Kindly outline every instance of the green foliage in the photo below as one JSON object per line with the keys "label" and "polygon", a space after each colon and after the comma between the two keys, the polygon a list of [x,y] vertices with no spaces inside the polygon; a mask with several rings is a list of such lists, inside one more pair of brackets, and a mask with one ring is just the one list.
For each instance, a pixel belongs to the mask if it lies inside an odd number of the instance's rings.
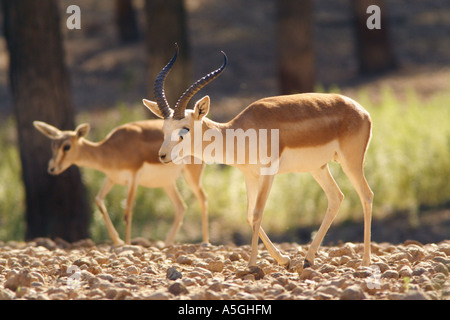
{"label": "green foliage", "polygon": [[[421,206],[434,207],[448,204],[450,197],[448,182],[450,178],[450,96],[446,93],[437,94],[426,100],[420,100],[412,90],[398,98],[387,87],[380,91],[379,102],[373,104],[367,91],[360,91],[354,98],[368,110],[373,120],[373,135],[366,158],[365,167],[366,177],[375,195],[373,210],[374,218],[381,218],[399,211],[410,211],[412,219]],[[270,233],[284,233],[299,227],[320,223],[328,206],[325,194],[309,174],[284,174],[276,177],[265,210],[263,226]],[[246,218],[246,196],[244,179],[240,171],[234,168],[220,165],[208,165],[205,170],[203,184],[208,195],[210,231],[212,241],[220,243],[232,241],[232,233],[237,232],[250,235],[250,230]],[[0,133],[1,158],[0,167],[0,240],[21,239],[24,229],[23,222],[24,200],[18,151],[15,146],[15,130],[13,120],[2,122]],[[140,236],[163,241],[172,223],[174,211],[170,201],[162,190],[139,188],[133,215],[133,237]],[[149,117],[144,107],[120,105],[112,111],[84,113],[79,115],[78,122],[90,122],[92,128],[88,138],[98,142],[114,127],[123,123]],[[182,178],[177,181],[188,208],[183,224],[176,241],[201,241],[201,221],[200,206]],[[338,164],[331,163],[330,168],[345,197],[336,222],[358,219],[362,220],[362,209],[358,196]],[[83,169],[83,179],[88,188],[93,210],[93,220],[91,224],[91,235],[95,241],[109,240],[103,219],[96,208],[94,199],[103,182],[104,174],[88,169]],[[123,213],[126,194],[126,187],[116,186],[107,197],[106,202],[111,218],[123,239],[124,235]]]}
{"label": "green foliage", "polygon": [[24,192],[21,180],[21,169],[18,150],[15,145],[16,137],[15,122],[10,118],[0,123],[0,240],[19,240],[23,237],[24,229]]}

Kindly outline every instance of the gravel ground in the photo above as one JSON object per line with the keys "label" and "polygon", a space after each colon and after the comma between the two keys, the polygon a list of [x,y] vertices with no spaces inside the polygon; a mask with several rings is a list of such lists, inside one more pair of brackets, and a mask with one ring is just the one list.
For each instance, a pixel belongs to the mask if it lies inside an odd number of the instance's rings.
{"label": "gravel ground", "polygon": [[161,243],[151,243],[144,239],[134,239],[133,245],[113,246],[106,244],[96,244],[89,239],[70,244],[63,241],[41,238],[28,242],[0,242],[0,299],[51,300],[96,300],[101,299],[128,300],[298,300],[308,299],[319,300],[357,300],[366,299],[399,300],[450,300],[450,240],[434,244],[422,244],[416,241],[408,241],[399,245],[387,243],[372,243],[373,258],[371,267],[361,267],[362,244],[347,243],[337,246],[321,247],[313,267],[302,270],[302,265],[308,246],[294,243],[282,243],[278,246],[291,256],[293,266],[289,271],[277,265],[261,244],[257,267],[248,268],[249,246],[186,244],[163,247]]}

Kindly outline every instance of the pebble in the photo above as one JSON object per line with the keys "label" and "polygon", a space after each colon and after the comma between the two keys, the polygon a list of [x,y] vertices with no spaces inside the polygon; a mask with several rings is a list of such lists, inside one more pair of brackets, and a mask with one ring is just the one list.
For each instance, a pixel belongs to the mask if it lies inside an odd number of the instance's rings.
{"label": "pebble", "polygon": [[176,280],[182,278],[182,276],[181,272],[177,271],[174,267],[171,267],[167,270],[166,277],[171,280]]}
{"label": "pebble", "polygon": [[177,296],[181,294],[188,294],[189,292],[185,286],[180,282],[176,281],[178,282],[175,282],[168,287],[168,291],[173,294]]}
{"label": "pebble", "polygon": [[356,285],[352,285],[344,290],[341,295],[340,298],[342,300],[361,300],[365,298],[365,294],[360,286]]}
{"label": "pebble", "polygon": [[[70,244],[43,238],[28,242],[9,242],[0,244],[0,300],[22,299],[33,300],[89,299],[130,300],[206,299],[221,300],[237,299],[246,300],[269,299],[283,300],[296,299],[335,300],[348,300],[374,299],[409,300],[450,299],[449,273],[450,261],[450,240],[435,244],[422,244],[411,240],[397,246],[386,243],[372,244],[372,263],[370,267],[361,267],[362,245],[348,243],[335,247],[321,247],[312,267],[295,271],[297,265],[302,265],[308,246],[285,243],[282,250],[291,257],[294,267],[288,270],[278,264],[261,245],[256,267],[247,267],[250,246],[179,244],[167,247],[150,242],[143,245],[145,241],[135,241],[133,245],[113,246],[106,244],[95,244],[89,239]],[[73,283],[68,280],[75,275],[79,278]]]}

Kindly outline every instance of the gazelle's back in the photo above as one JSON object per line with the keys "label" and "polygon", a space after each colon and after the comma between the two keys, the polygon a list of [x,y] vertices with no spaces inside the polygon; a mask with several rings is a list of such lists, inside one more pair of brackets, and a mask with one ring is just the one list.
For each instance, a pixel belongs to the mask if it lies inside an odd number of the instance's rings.
{"label": "gazelle's back", "polygon": [[251,104],[230,122],[232,128],[241,128],[245,130],[252,128],[279,129],[280,144],[280,152],[285,148],[305,148],[323,145],[335,140],[345,139],[349,135],[356,134],[363,129],[364,125],[370,123],[370,115],[358,103],[349,98],[336,94],[307,93],[272,97],[261,99]]}

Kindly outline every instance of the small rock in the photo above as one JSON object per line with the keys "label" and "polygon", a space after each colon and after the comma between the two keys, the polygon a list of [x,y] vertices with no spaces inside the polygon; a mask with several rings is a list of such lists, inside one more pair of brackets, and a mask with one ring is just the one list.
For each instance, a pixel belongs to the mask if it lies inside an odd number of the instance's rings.
{"label": "small rock", "polygon": [[229,255],[229,259],[232,261],[236,261],[240,260],[241,256],[238,253],[234,252]]}
{"label": "small rock", "polygon": [[48,296],[50,300],[67,300],[67,295],[63,293],[53,293],[55,294],[51,294]]}
{"label": "small rock", "polygon": [[222,291],[223,287],[223,285],[221,283],[217,282],[215,283],[213,283],[209,288],[209,290],[216,291],[214,292],[218,292]]}
{"label": "small rock", "polygon": [[31,286],[31,283],[35,280],[34,278],[30,276],[29,270],[25,269],[23,269],[18,272],[13,270],[8,273],[6,282],[4,283],[4,287],[13,291],[16,291],[18,287],[27,287]]}
{"label": "small rock", "polygon": [[411,291],[409,292],[403,296],[403,300],[428,300],[427,296],[422,292],[416,291]]}
{"label": "small rock", "polygon": [[204,298],[207,300],[221,300],[221,295],[218,293],[213,291],[209,291],[207,289],[204,293]]}
{"label": "small rock", "polygon": [[128,274],[135,275],[139,274],[139,269],[137,267],[133,266],[130,266],[126,268],[126,271]]}
{"label": "small rock", "polygon": [[360,286],[356,285],[352,285],[352,286],[347,287],[342,293],[340,297],[341,300],[361,300],[365,298],[366,297],[363,291]]}
{"label": "small rock", "polygon": [[412,273],[413,276],[419,276],[423,274],[428,271],[425,268],[421,267],[415,267]]}
{"label": "small rock", "polygon": [[366,278],[371,276],[374,274],[373,270],[369,267],[365,267],[361,266],[359,267],[358,267],[354,273],[354,276],[360,278]]}
{"label": "small rock", "polygon": [[331,296],[337,298],[335,297],[339,297],[342,294],[342,290],[332,285],[328,286],[326,286],[320,287],[317,291]]}
{"label": "small rock", "polygon": [[169,280],[175,280],[183,278],[181,272],[177,271],[174,267],[170,267],[167,271],[166,276]]}
{"label": "small rock", "polygon": [[95,247],[95,244],[93,240],[89,239],[81,239],[83,240],[79,240],[73,243],[72,242],[72,247],[77,248],[77,247],[81,247],[88,248]]}
{"label": "small rock", "polygon": [[381,278],[388,279],[398,279],[399,277],[399,273],[397,271],[393,270],[386,270],[381,276]]}
{"label": "small rock", "polygon": [[108,274],[98,274],[97,277],[103,280],[106,280],[110,282],[113,282],[114,279],[112,275]]}
{"label": "small rock", "polygon": [[375,265],[376,266],[380,269],[380,272],[386,272],[384,271],[389,270],[389,265],[387,263],[381,262],[376,262]]}
{"label": "small rock", "polygon": [[0,288],[0,300],[10,300],[14,299],[15,295],[15,293],[14,292],[7,288]]}
{"label": "small rock", "polygon": [[94,278],[96,277],[93,274],[86,270],[81,270],[79,274],[81,279],[81,280],[85,281],[89,281]]}
{"label": "small rock", "polygon": [[176,260],[176,263],[181,264],[191,265],[193,263],[193,259],[190,257],[186,255],[179,255]]}
{"label": "small rock", "polygon": [[412,271],[410,267],[408,266],[404,266],[399,270],[398,275],[399,273],[399,277],[403,278],[407,277],[411,277],[413,272]]}
{"label": "small rock", "polygon": [[[222,272],[222,271],[224,267],[224,263],[221,261],[211,261],[206,268],[212,272]],[[264,276],[263,274],[262,278]]]}
{"label": "small rock", "polygon": [[332,265],[328,264],[326,264],[322,266],[319,270],[320,273],[328,273],[332,272],[336,270],[336,267]]}
{"label": "small rock", "polygon": [[188,294],[188,291],[186,287],[180,282],[175,282],[169,286],[168,291],[173,294],[177,296],[181,294]]}
{"label": "small rock", "polygon": [[263,270],[260,267],[256,266],[251,266],[247,268],[248,269],[238,271],[236,272],[236,276],[239,278],[243,278],[247,276],[248,275],[253,275],[254,279],[257,280],[263,279],[265,275]]}
{"label": "small rock", "polygon": [[320,273],[316,271],[311,268],[306,268],[304,269],[303,269],[300,275],[300,279],[303,280],[312,280],[312,279],[317,277],[321,278],[322,276]]}
{"label": "small rock", "polygon": [[169,300],[169,298],[170,294],[167,293],[160,290],[161,291],[152,292],[147,295],[144,294],[143,299],[148,300]]}
{"label": "small rock", "polygon": [[410,262],[413,263],[421,260],[425,257],[425,253],[423,248],[417,245],[409,245],[406,249],[407,253],[409,254],[408,257]]}
{"label": "small rock", "polygon": [[111,288],[107,290],[106,289],[105,296],[108,299],[114,299],[116,297],[117,293],[117,289]]}
{"label": "small rock", "polygon": [[448,256],[450,256],[450,244],[444,244],[439,246],[439,251],[443,252],[444,253]]}
{"label": "small rock", "polygon": [[75,265],[79,267],[83,266],[81,265],[91,266],[91,261],[87,258],[83,257],[78,259],[73,262],[73,265]]}
{"label": "small rock", "polygon": [[48,238],[37,238],[33,240],[35,242],[37,246],[42,246],[50,250],[55,250],[57,247],[56,243],[52,240]]}
{"label": "small rock", "polygon": [[130,296],[132,296],[131,292],[127,289],[119,289],[117,292],[115,297],[114,300],[123,300]]}
{"label": "small rock", "polygon": [[450,274],[448,269],[443,263],[440,262],[436,264],[434,268],[434,271],[438,273],[442,273],[446,275]]}
{"label": "small rock", "polygon": [[349,246],[350,245],[345,245],[345,246],[338,248],[334,248],[329,250],[328,253],[328,257],[333,258],[331,257],[335,257],[350,256],[351,257],[355,255],[355,251],[354,251],[353,247]]}
{"label": "small rock", "polygon": [[139,237],[137,238],[136,238],[131,241],[132,245],[142,246],[142,247],[146,248],[151,247],[152,243],[147,239],[145,238]]}
{"label": "small rock", "polygon": [[119,255],[119,254],[123,252],[130,251],[134,254],[141,254],[142,252],[142,247],[137,245],[122,245],[124,246],[120,246],[114,249],[114,252]]}
{"label": "small rock", "polygon": [[351,259],[351,258],[347,256],[343,256],[339,258],[339,262],[338,265],[341,266],[347,264]]}

